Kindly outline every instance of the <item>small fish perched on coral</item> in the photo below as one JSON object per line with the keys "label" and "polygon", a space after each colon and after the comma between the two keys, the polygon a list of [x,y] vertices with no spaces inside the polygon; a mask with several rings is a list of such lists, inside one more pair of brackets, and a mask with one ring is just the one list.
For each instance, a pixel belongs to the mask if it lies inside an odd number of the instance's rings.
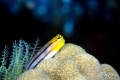
{"label": "small fish perched on coral", "polygon": [[36,69],[31,69],[27,71],[20,75],[18,79],[16,80],[120,80],[120,78],[118,74],[115,69],[108,64],[100,64],[98,60],[95,57],[90,54],[89,54],[81,47],[71,43],[67,43],[59,50],[55,57],[50,58],[42,61],[34,68]]}
{"label": "small fish perched on coral", "polygon": [[38,52],[32,59],[27,66],[25,70],[25,71],[30,69],[34,69],[32,68],[36,67],[37,64],[43,60],[48,59],[55,55],[61,47],[65,44],[65,40],[64,40],[63,36],[62,36],[59,34],[57,35],[46,44],[44,44],[46,45],[42,47]]}

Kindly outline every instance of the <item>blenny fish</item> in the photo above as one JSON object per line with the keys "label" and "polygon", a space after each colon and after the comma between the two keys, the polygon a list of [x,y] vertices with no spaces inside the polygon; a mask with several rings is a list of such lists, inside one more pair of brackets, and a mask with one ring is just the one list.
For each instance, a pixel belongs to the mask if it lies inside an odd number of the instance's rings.
{"label": "blenny fish", "polygon": [[46,59],[48,59],[54,56],[65,43],[65,41],[62,35],[59,34],[57,35],[53,38],[40,49],[37,53],[37,54],[34,55],[34,56],[28,64],[25,69],[25,71],[29,70],[30,69],[34,69],[37,65],[37,64]]}

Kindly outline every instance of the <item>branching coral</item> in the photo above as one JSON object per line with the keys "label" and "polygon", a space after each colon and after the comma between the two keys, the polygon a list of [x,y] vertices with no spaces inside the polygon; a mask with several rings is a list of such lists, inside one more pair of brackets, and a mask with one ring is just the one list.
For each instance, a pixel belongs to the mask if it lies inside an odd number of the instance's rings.
{"label": "branching coral", "polygon": [[118,73],[109,65],[107,64],[100,64],[98,60],[93,56],[87,53],[84,49],[79,46],[69,43],[64,46],[63,46],[56,56],[50,59],[45,60],[38,64],[36,68],[34,69],[29,70],[23,73],[17,80],[48,80],[120,80]]}
{"label": "branching coral", "polygon": [[14,48],[12,49],[13,51],[9,60],[10,61],[8,67],[6,65],[6,61],[8,56],[6,54],[10,53],[8,52],[8,48],[6,46],[5,48],[3,54],[4,52],[3,56],[4,56],[2,59],[2,65],[0,67],[0,78],[3,80],[16,80],[18,76],[22,73],[23,67],[25,67],[26,61],[27,63],[30,59],[29,51],[30,45],[25,42],[26,41],[21,40],[20,39],[18,44],[16,41],[14,42],[12,47]]}
{"label": "branching coral", "polygon": [[[0,80],[16,80],[20,74],[22,74],[23,71],[26,65],[31,58],[32,57],[32,53],[33,53],[37,50],[35,50],[37,47],[39,39],[38,38],[35,44],[33,49],[29,49],[33,47],[29,46],[31,45],[29,44],[23,40],[19,40],[18,44],[16,41],[14,42],[12,48],[13,46],[12,53],[10,54],[9,55],[11,55],[10,58],[9,58],[8,53],[9,53],[8,48],[6,45],[5,48],[3,52],[3,56],[0,61],[1,61],[0,70]],[[31,50],[34,52],[29,51]],[[8,63],[7,61],[8,58]]]}

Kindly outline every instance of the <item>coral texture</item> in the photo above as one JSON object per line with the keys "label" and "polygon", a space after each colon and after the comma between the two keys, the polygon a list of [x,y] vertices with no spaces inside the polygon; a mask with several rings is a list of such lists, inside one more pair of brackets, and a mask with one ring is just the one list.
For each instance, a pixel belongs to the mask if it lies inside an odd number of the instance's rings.
{"label": "coral texture", "polygon": [[81,47],[74,44],[68,43],[69,44],[65,44],[58,53],[57,55],[50,59],[45,60],[38,64],[36,68],[34,69],[29,70],[23,73],[17,80],[120,80],[118,73],[109,65],[107,64],[100,64],[98,60],[93,56],[89,54]]}
{"label": "coral texture", "polygon": [[119,76],[115,69],[113,69],[110,65],[106,64],[101,64],[103,70],[106,78],[106,80],[120,80]]}

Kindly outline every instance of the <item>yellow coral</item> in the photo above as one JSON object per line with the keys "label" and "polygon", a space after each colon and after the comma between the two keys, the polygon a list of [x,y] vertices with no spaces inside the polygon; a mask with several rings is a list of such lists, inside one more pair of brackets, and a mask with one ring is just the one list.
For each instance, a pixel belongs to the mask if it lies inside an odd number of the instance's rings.
{"label": "yellow coral", "polygon": [[23,73],[17,80],[51,80],[42,70],[38,69],[32,69],[30,70],[29,70]]}
{"label": "yellow coral", "polygon": [[57,71],[60,64],[60,61],[53,58],[50,59],[42,61],[39,65],[38,63],[38,67],[37,65],[36,69],[42,69],[44,72],[45,73],[53,80],[60,80],[60,78],[56,75],[56,71]]}
{"label": "yellow coral", "polygon": [[103,74],[102,69],[99,62],[96,58],[89,54],[78,54],[80,55],[76,55],[75,58],[74,56],[75,62],[77,65],[80,71],[86,75],[89,79],[90,80],[104,80],[104,72]]}
{"label": "yellow coral", "polygon": [[120,80],[120,78],[118,74],[114,68],[113,68],[108,64],[101,64],[103,70],[105,74],[106,80]]}
{"label": "yellow coral", "polygon": [[57,74],[61,79],[62,80],[80,80],[82,77],[82,80],[87,80],[86,77],[85,78],[82,74],[80,77],[80,73],[79,70],[75,64],[73,60],[67,60],[61,64],[56,72],[57,72]]}
{"label": "yellow coral", "polygon": [[97,59],[93,56],[87,53],[84,49],[79,46],[69,43],[64,46],[63,46],[56,56],[50,59],[45,60],[38,64],[36,68],[34,69],[28,70],[28,71],[23,73],[17,80],[120,80],[119,77],[118,73],[114,70],[111,66],[103,64],[101,65]]}

